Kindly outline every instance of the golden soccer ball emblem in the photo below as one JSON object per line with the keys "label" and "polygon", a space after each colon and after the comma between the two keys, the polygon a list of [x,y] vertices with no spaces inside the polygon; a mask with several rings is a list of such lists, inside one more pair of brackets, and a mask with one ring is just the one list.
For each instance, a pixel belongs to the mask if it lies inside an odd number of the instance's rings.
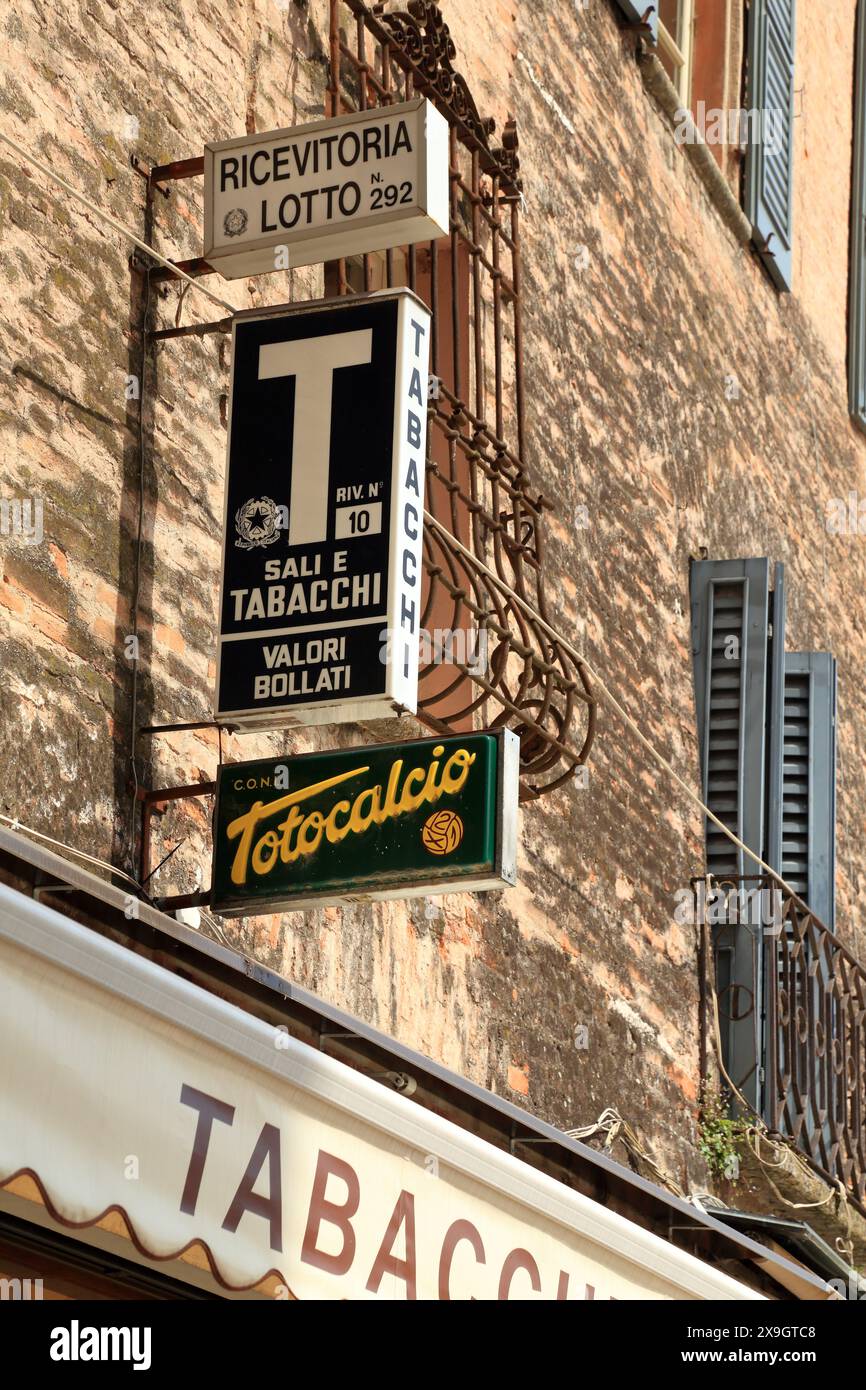
{"label": "golden soccer ball emblem", "polygon": [[442,857],[451,853],[461,844],[464,832],[464,826],[460,817],[454,811],[442,809],[433,813],[423,825],[421,836],[424,847],[432,854]]}

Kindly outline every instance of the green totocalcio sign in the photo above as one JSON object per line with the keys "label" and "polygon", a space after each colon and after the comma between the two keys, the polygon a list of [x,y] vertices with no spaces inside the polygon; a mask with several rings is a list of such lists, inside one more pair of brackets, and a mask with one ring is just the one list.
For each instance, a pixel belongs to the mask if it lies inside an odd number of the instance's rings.
{"label": "green totocalcio sign", "polygon": [[516,835],[520,742],[513,732],[500,730],[225,765],[218,770],[211,907],[223,915],[249,915],[364,899],[378,899],[503,887],[516,882]]}

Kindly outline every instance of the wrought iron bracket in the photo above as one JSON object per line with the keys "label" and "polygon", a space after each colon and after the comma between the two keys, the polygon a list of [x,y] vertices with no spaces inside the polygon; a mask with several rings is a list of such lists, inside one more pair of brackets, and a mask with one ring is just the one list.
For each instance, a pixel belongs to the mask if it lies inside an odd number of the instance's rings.
{"label": "wrought iron bracket", "polygon": [[156,181],[153,169],[148,169],[142,162],[136,154],[130,154],[130,164],[134,171],[148,183],[150,187],[156,188],[167,199],[170,195],[170,189],[164,187]]}
{"label": "wrought iron bracket", "polygon": [[621,31],[627,33],[635,33],[648,40],[652,46],[656,47],[656,41],[648,18],[656,8],[655,4],[647,7],[639,21],[627,21],[621,24]]}
{"label": "wrought iron bracket", "polygon": [[157,283],[175,280],[182,277],[175,274],[175,269],[194,279],[216,273],[213,267],[202,257],[196,257],[176,262],[172,262],[173,270],[163,265],[156,266],[151,272],[151,283]]}
{"label": "wrought iron bracket", "polygon": [[196,156],[159,165],[151,169],[150,174],[151,180],[175,181],[193,177],[202,176],[204,172],[204,156]]}
{"label": "wrought iron bracket", "polygon": [[[168,809],[169,802],[215,794],[217,782],[204,782],[190,785],[148,790],[140,787],[136,790],[136,797],[142,804],[142,817],[139,874],[139,882],[142,886],[153,876],[154,868],[151,863],[152,830],[151,825],[153,814],[164,815]],[[198,906],[198,903],[176,901],[174,906]],[[174,901],[174,899],[156,899],[156,903]],[[186,898],[198,895],[180,895]],[[207,892],[208,901],[210,897],[210,888]]]}

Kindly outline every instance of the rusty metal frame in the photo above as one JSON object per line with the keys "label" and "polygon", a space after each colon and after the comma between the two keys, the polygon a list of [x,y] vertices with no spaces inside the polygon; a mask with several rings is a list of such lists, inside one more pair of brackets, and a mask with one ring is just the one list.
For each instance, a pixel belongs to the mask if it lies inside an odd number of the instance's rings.
{"label": "rusty metal frame", "polygon": [[[137,797],[142,806],[139,864],[139,884],[142,890],[161,865],[152,865],[152,818],[155,814],[164,815],[171,801],[199,798],[215,794],[217,785],[215,781],[152,790],[138,789]],[[187,907],[208,906],[211,898],[211,888],[197,892],[153,899],[154,905],[162,910],[171,911]]]}

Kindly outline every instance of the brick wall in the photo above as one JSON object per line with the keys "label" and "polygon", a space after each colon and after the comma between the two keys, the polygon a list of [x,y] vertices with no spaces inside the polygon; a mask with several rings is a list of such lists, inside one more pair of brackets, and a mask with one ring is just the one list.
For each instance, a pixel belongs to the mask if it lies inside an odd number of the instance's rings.
{"label": "brick wall", "polygon": [[[442,0],[463,70],[485,115],[518,117],[527,206],[523,223],[528,459],[533,479],[557,504],[548,528],[549,596],[556,618],[682,777],[699,786],[687,595],[689,556],[769,555],[789,566],[789,647],[833,649],[840,664],[839,933],[865,958],[862,729],[866,575],[862,540],[826,534],[826,500],[864,487],[866,445],[847,420],[845,352],[854,0],[799,7],[795,287],[780,298],[753,256],[732,238],[644,82],[610,0]],[[0,543],[0,811],[118,864],[130,856],[133,665],[128,658],[141,487],[144,496],[136,723],[207,719],[211,706],[225,437],[219,405],[228,383],[226,347],[218,335],[141,349],[142,276],[129,274],[127,245],[93,216],[53,193],[0,146],[0,414],[3,496],[44,498],[43,544]],[[559,1124],[583,1124],[614,1103],[683,1184],[704,1178],[694,1146],[698,1000],[695,932],[674,922],[674,895],[702,865],[701,819],[604,706],[589,780],[523,809],[519,886],[509,892],[327,910],[222,924],[243,949],[399,1038]],[[153,3],[144,13],[104,0],[77,7],[12,0],[1,23],[1,126],[101,206],[174,258],[200,250],[201,181],[176,184],[144,227],[144,187],[128,156],[155,163],[200,153],[205,141],[315,118],[325,101],[326,3]],[[208,882],[208,803],[172,807],[157,826],[155,854],[179,847],[153,889],[188,893]],[[211,779],[219,752],[216,735],[206,732],[142,742],[138,777],[154,787]],[[353,741],[356,729],[222,739],[229,759]],[[224,312],[195,292],[162,287],[152,293],[151,323],[205,321]],[[206,284],[239,308],[282,301],[285,276]],[[321,293],[320,270],[296,273],[294,295]],[[128,378],[141,376],[144,359],[142,433]],[[728,377],[738,379],[739,399],[726,398]]]}

